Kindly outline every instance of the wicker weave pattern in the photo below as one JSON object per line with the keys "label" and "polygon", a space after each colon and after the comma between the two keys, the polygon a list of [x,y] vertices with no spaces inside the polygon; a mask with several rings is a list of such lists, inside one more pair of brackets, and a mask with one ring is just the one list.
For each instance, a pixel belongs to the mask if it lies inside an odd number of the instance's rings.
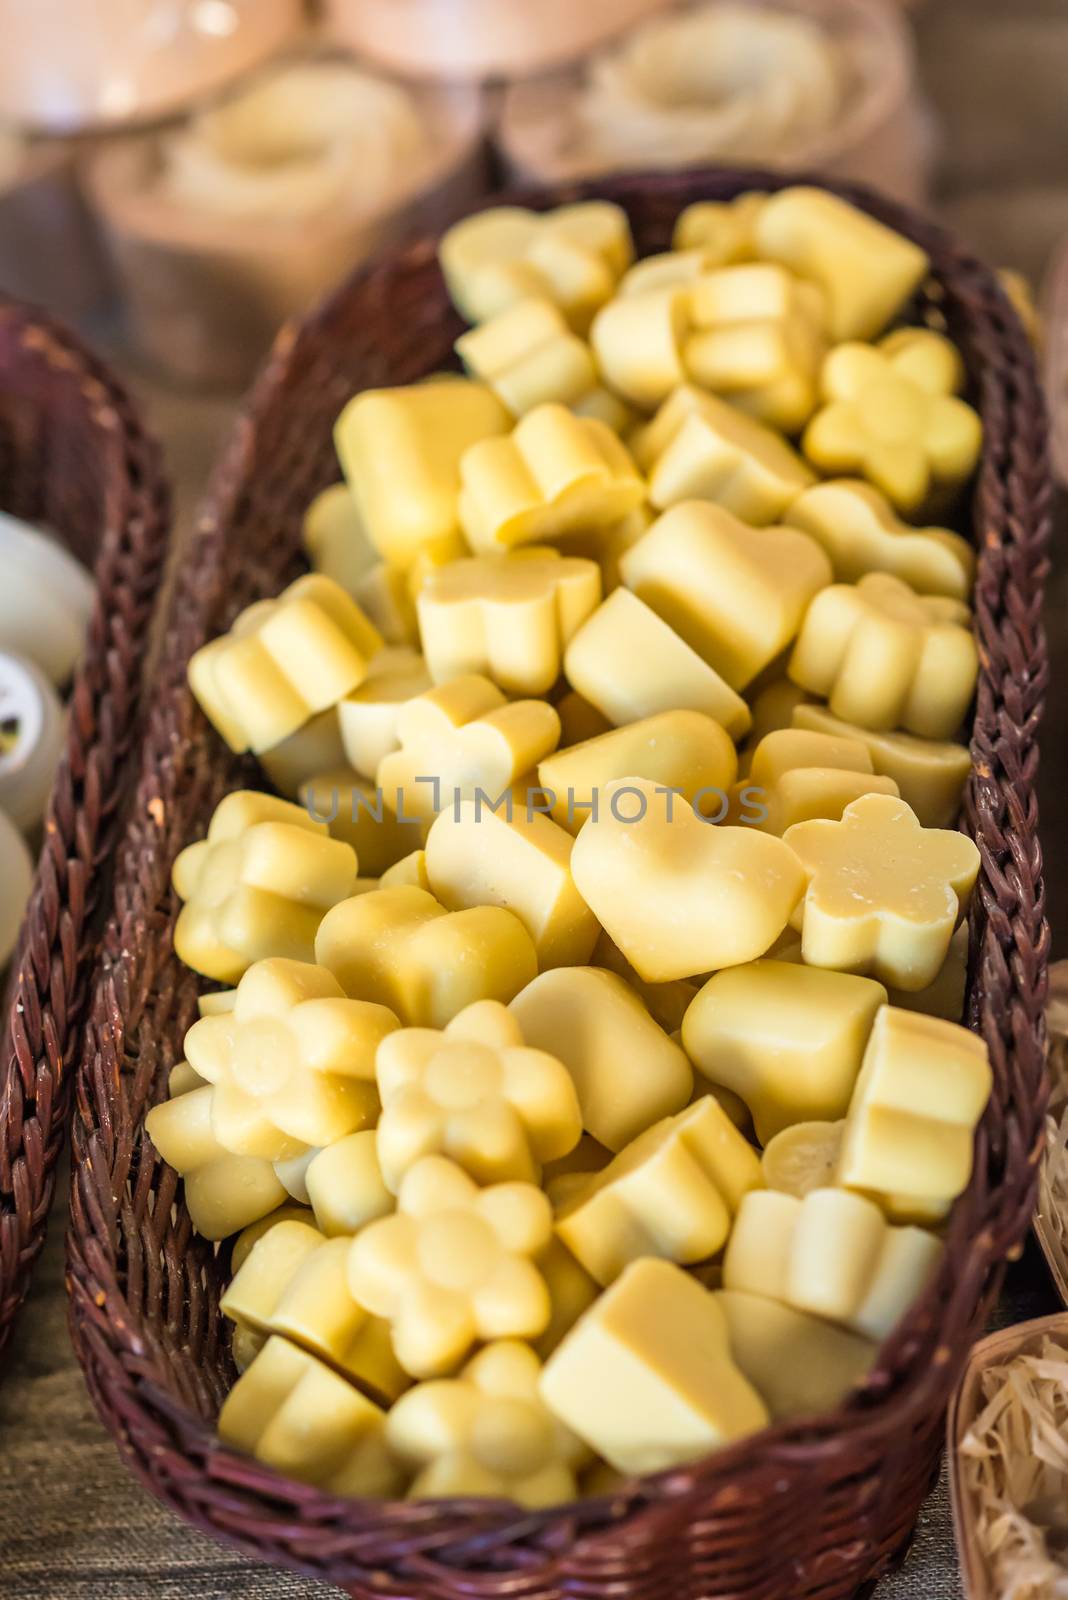
{"label": "wicker weave pattern", "polygon": [[166,550],[168,502],[158,449],[144,432],[125,392],[84,346],[36,312],[0,297],[0,503],[13,514],[48,524],[95,573],[99,593],[83,660],[73,686],[67,742],[47,814],[43,850],[0,1025],[0,1353],[4,1346],[41,1244],[54,1188],[54,1168],[66,1134],[70,1061],[76,1051],[99,929],[95,914],[104,901],[106,870],[118,830],[118,804],[129,770],[146,643]]}
{"label": "wicker weave pattern", "polygon": [[[183,687],[188,654],[246,603],[276,591],[296,567],[300,516],[312,493],[336,477],[329,427],[355,387],[407,381],[447,363],[457,328],[428,244],[362,272],[303,326],[282,335],[214,483],[175,607],[152,709],[135,815],[119,858],[115,916],[108,931],[79,1081],[69,1258],[74,1336],[98,1408],[131,1466],[159,1497],[201,1526],[256,1554],[338,1582],[355,1595],[459,1597],[676,1599],[840,1600],[877,1578],[903,1549],[936,1463],[942,1419],[952,1381],[1031,1211],[1044,1101],[1042,1011],[1047,944],[1033,784],[1046,664],[1040,617],[1049,491],[1044,412],[1028,344],[995,279],[938,230],[867,194],[850,195],[922,242],[933,256],[936,283],[924,314],[945,320],[962,347],[987,426],[975,507],[980,560],[976,624],[983,663],[965,824],[979,842],[984,863],[976,905],[970,1016],[989,1041],[998,1086],[978,1138],[975,1178],[955,1212],[944,1271],[885,1348],[867,1388],[847,1410],[811,1422],[780,1426],[696,1466],[638,1482],[614,1498],[541,1514],[487,1501],[383,1505],[330,1500],[218,1445],[210,1425],[232,1373],[217,1307],[221,1266],[192,1234],[175,1179],[141,1135],[143,1111],[159,1096],[195,1012],[196,984],[169,952],[175,907],[167,876],[177,850],[203,829],[215,801],[247,771],[224,754]],[[628,207],[641,252],[665,248],[681,205],[789,181],[758,173],[721,172],[620,180],[596,188]],[[543,206],[582,195],[578,189],[535,197]]]}

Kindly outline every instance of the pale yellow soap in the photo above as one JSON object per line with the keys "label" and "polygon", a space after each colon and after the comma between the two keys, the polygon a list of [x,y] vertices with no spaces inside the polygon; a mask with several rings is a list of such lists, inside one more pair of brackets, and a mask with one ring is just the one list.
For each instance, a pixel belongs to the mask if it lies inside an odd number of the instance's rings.
{"label": "pale yellow soap", "polygon": [[665,1032],[675,1036],[681,1027],[686,1010],[698,991],[699,983],[691,980],[677,980],[666,982],[647,982],[643,980],[609,936],[602,930],[591,958],[592,964],[617,974],[640,996],[650,1013]]}
{"label": "pale yellow soap", "polygon": [[439,685],[406,703],[397,719],[398,750],[384,757],[378,768],[377,785],[391,807],[428,822],[459,799],[474,798],[477,790],[492,798],[501,794],[555,749],[560,733],[560,717],[552,707],[539,699],[510,702],[488,678],[469,673]]}
{"label": "pale yellow soap", "polygon": [[300,578],[276,599],[261,601],[240,614],[228,633],[199,649],[189,662],[189,686],[206,715],[234,751],[266,751],[286,740],[315,715],[329,709],[366,679],[371,659],[384,645],[381,635],[351,597],[331,579],[315,574]]}
{"label": "pale yellow soap", "polygon": [[293,734],[271,749],[260,754],[258,758],[261,766],[275,788],[287,799],[297,800],[302,785],[317,774],[336,769],[346,763],[337,706],[314,716]]}
{"label": "pale yellow soap", "polygon": [[715,265],[727,265],[753,259],[756,253],[755,230],[757,220],[768,197],[763,191],[746,191],[729,201],[708,201],[692,203],[679,213],[674,226],[672,245],[675,252],[698,249],[715,258]]}
{"label": "pale yellow soap", "polygon": [[969,598],[975,570],[975,551],[959,534],[937,527],[914,528],[900,520],[888,499],[877,489],[862,480],[838,479],[806,488],[792,499],[783,514],[784,520],[812,535],[826,551],[838,582],[856,583],[868,572],[885,572],[897,577],[921,595],[938,595],[965,602]]}
{"label": "pale yellow soap", "polygon": [[235,1152],[281,1161],[301,1153],[292,1144],[321,1147],[377,1120],[378,1100],[374,1074],[375,1052],[380,1041],[400,1025],[392,1011],[371,1001],[348,999],[335,977],[323,967],[278,958],[257,962],[241,977],[233,1013],[202,1018],[192,1026],[184,1041],[188,1060],[213,1089],[212,1124],[219,1141]]}
{"label": "pale yellow soap", "polygon": [[617,286],[617,296],[622,297],[644,294],[691,285],[698,276],[722,264],[715,249],[706,250],[696,246],[691,249],[675,249],[643,257],[627,270]]}
{"label": "pale yellow soap", "polygon": [[235,791],[222,800],[214,813],[205,839],[184,849],[174,862],[173,885],[183,904],[175,929],[174,949],[187,966],[221,983],[235,984],[253,962],[272,956],[311,960],[317,928],[326,911],[353,892],[359,863],[350,845],[330,838],[324,825],[315,822],[303,807],[253,791]]}
{"label": "pale yellow soap", "polygon": [[534,297],[520,300],[460,337],[455,348],[471,376],[488,384],[513,416],[520,417],[542,403],[555,402],[571,407],[596,387],[597,376],[588,344],[571,332],[561,311],[549,300]]}
{"label": "pale yellow soap", "polygon": [[784,1129],[768,1141],[761,1157],[762,1171],[767,1188],[803,1198],[814,1189],[834,1187],[845,1124],[844,1118],[835,1122],[817,1121],[796,1123]]}
{"label": "pale yellow soap", "polygon": [[475,444],[461,459],[460,517],[466,537],[477,554],[498,554],[518,546],[535,544],[610,526],[641,504],[646,487],[625,446],[609,426],[593,418],[579,417],[559,403],[542,403],[524,415],[509,435]]}
{"label": "pale yellow soap", "polygon": [[576,1469],[588,1460],[588,1452],[576,1436],[554,1418],[539,1396],[542,1362],[530,1346],[518,1341],[502,1340],[486,1346],[453,1378],[430,1380],[411,1389],[392,1409],[387,1420],[387,1440],[394,1455],[415,1474],[408,1493],[414,1499],[460,1496],[482,1496],[510,1500],[535,1508],[558,1504],[577,1497]]}
{"label": "pale yellow soap", "polygon": [[702,988],[686,1013],[682,1031],[683,1046],[690,1060],[706,1077],[735,1091],[749,1108],[761,1146],[792,1123],[843,1118],[849,1105],[874,1017],[886,1000],[886,989],[872,979],[771,960],[763,960],[715,973]]}
{"label": "pale yellow soap", "polygon": [[383,1181],[377,1154],[376,1130],[368,1128],[350,1134],[317,1152],[307,1167],[305,1181],[317,1228],[328,1238],[355,1234],[367,1223],[392,1212],[396,1201]]}
{"label": "pale yellow soap", "polygon": [[806,427],[802,443],[805,455],[825,475],[857,474],[881,491],[897,509],[910,516],[945,503],[964,485],[976,466],[982,444],[983,428],[978,414],[956,394],[965,377],[959,352],[949,340],[931,330],[910,328],[891,335],[877,347],[856,343],[839,344],[825,359],[819,376],[823,405]]}
{"label": "pale yellow soap", "polygon": [[815,481],[810,468],[779,434],[722,400],[689,384],[674,390],[651,421],[628,440],[638,467],[649,476],[649,500],[661,511],[687,499],[711,500],[754,527],[778,523],[797,496]]}
{"label": "pale yellow soap", "polygon": [[546,756],[537,767],[540,784],[554,797],[552,814],[556,822],[576,835],[589,816],[599,813],[603,789],[613,780],[636,776],[670,787],[690,803],[714,812],[718,798],[729,790],[737,770],[737,757],[731,737],[719,723],[695,710],[664,711]]}
{"label": "pale yellow soap", "polygon": [[739,776],[747,776],[753,755],[760,743],[769,733],[793,726],[793,714],[796,706],[810,702],[811,696],[784,676],[763,674],[748,690],[752,721],[748,737],[739,755]]}
{"label": "pale yellow soap", "polygon": [[842,1326],[874,1342],[886,1338],[921,1292],[941,1255],[941,1242],[920,1228],[890,1226],[876,1203],[838,1187],[815,1188],[802,1199],[770,1190],[755,1191],[743,1198],[723,1260],[723,1289],[765,1296]]}
{"label": "pale yellow soap", "polygon": [[446,232],[439,247],[439,258],[451,299],[468,322],[481,322],[530,295],[544,295],[560,307],[578,333],[585,331],[595,310],[612,296],[619,279],[633,259],[634,249],[626,216],[621,208],[606,201],[579,202],[540,214],[518,207],[493,207],[463,219]]}
{"label": "pale yellow soap", "polygon": [[635,415],[632,409],[618,396],[601,384],[597,385],[573,403],[571,408],[577,416],[590,418],[601,421],[622,439],[634,423]]}
{"label": "pale yellow soap", "polygon": [[755,250],[766,259],[777,261],[820,286],[824,292],[829,328],[834,339],[870,339],[881,333],[921,284],[929,267],[928,257],[919,246],[840,198],[818,188],[792,187],[768,198],[754,218]]}
{"label": "pale yellow soap", "polygon": [[730,1357],[727,1320],[713,1297],[689,1275],[667,1261],[635,1261],[579,1322],[546,1364],[541,1380],[541,1395],[551,1411],[612,1466],[627,1474],[657,1472],[692,1461],[763,1427],[768,1421],[767,1408]]}
{"label": "pale yellow soap", "polygon": [[597,607],[601,596],[601,573],[593,561],[541,549],[458,561],[427,576],[417,600],[424,654],[432,678],[437,684],[472,672],[487,676],[509,695],[546,695],[560,675],[565,647]]}
{"label": "pale yellow soap", "polygon": [[462,551],[459,520],[460,460],[468,448],[482,440],[504,434],[512,423],[507,409],[486,385],[458,379],[450,382],[361,391],[342,411],[335,428],[336,450],[369,538],[381,557],[394,566],[408,568],[423,550],[454,556]]}
{"label": "pale yellow soap", "polygon": [[617,298],[603,307],[595,318],[589,335],[598,367],[610,387],[639,410],[650,411],[662,403],[677,386],[686,382],[687,373],[682,356],[691,330],[690,295],[685,286],[670,286]]}
{"label": "pale yellow soap", "polygon": [[904,730],[924,739],[948,740],[962,722],[973,694],[978,673],[978,650],[970,628],[971,613],[961,602],[941,596],[919,596],[898,578],[882,573],[869,573],[855,585],[835,584],[816,596],[808,610],[789,663],[789,676],[804,689],[825,699],[833,716],[880,731]]}
{"label": "pale yellow soap", "polygon": [[456,1371],[475,1343],[504,1338],[533,1339],[545,1332],[551,1315],[549,1292],[534,1260],[551,1241],[552,1215],[548,1199],[530,1183],[503,1183],[480,1189],[459,1167],[442,1156],[427,1156],[410,1168],[400,1187],[397,1213],[366,1225],[351,1244],[348,1268],[350,1288],[358,1303],[391,1322],[394,1348],[401,1365],[413,1378],[439,1377]]}
{"label": "pale yellow soap", "polygon": [[556,709],[560,718],[561,726],[560,749],[569,748],[592,739],[608,731],[612,726],[606,717],[574,690],[567,689],[556,702]]}
{"label": "pale yellow soap", "polygon": [[420,848],[398,862],[383,873],[379,880],[379,888],[414,887],[430,892],[429,880],[426,873],[425,850]]}
{"label": "pale yellow soap", "polygon": [[[550,1321],[544,1332],[534,1341],[534,1348],[543,1361],[547,1359],[598,1297],[601,1291],[597,1283],[575,1258],[559,1238],[554,1235],[549,1244],[536,1260],[548,1288],[551,1304]],[[552,1188],[552,1179],[547,1186]]]}
{"label": "pale yellow soap", "polygon": [[319,770],[301,785],[300,801],[312,818],[326,824],[332,837],[348,843],[356,853],[362,876],[375,879],[421,846],[423,835],[421,819],[408,807],[399,812],[392,804],[392,793],[384,784],[375,786],[343,764],[331,769]]}
{"label": "pale yellow soap", "polygon": [[373,782],[382,758],[398,747],[397,722],[402,708],[409,700],[431,688],[432,681],[423,656],[411,649],[384,649],[372,663],[364,683],[338,704],[337,713],[345,760],[360,776]]}
{"label": "pale yellow soap", "polygon": [[597,920],[577,888],[571,871],[572,837],[548,817],[507,803],[497,811],[475,799],[459,801],[434,821],[426,840],[426,868],[433,895],[452,912],[492,907],[503,907],[520,919],[534,943],[540,968],[587,963],[599,932]]}
{"label": "pale yellow soap", "polygon": [[578,1144],[583,1124],[576,1087],[568,1068],[550,1049],[525,1036],[519,1016],[496,1001],[480,1001],[464,1009],[443,1030],[403,1029],[377,1052],[376,1073],[382,1103],[376,1145],[380,1169],[387,1187],[396,1194],[408,1170],[425,1155],[446,1155],[482,1185],[517,1180],[538,1183],[543,1163],[562,1158]]}
{"label": "pale yellow soap", "polygon": [[805,874],[794,852],[781,840],[748,827],[716,827],[699,817],[683,799],[643,779],[608,784],[599,818],[586,823],[574,845],[571,864],[577,888],[611,938],[645,981],[661,982],[690,977],[761,957],[780,935],[804,892]]}
{"label": "pale yellow soap", "polygon": [[185,1179],[185,1200],[195,1230],[207,1239],[223,1239],[268,1215],[286,1200],[286,1192],[270,1162],[261,1158],[237,1155],[223,1147],[213,1132],[211,1113],[214,1090],[209,1084],[151,1108],[145,1118],[145,1131],[163,1159]]}
{"label": "pale yellow soap", "polygon": [[946,958],[954,930],[966,910],[981,860],[975,842],[958,832],[922,828],[914,812],[899,798],[870,794],[849,804],[840,821],[818,820],[798,824],[788,830],[784,840],[802,868],[808,884],[799,911],[804,961],[810,965],[864,973],[901,989],[922,990],[935,980]]}
{"label": "pale yellow soap", "polygon": [[223,1442],[241,1449],[285,1475],[312,1484],[329,1494],[386,1496],[397,1493],[403,1479],[384,1442],[385,1415],[381,1408],[328,1366],[284,1338],[276,1336],[269,1339],[230,1392],[218,1417],[218,1431]]}
{"label": "pale yellow soap", "polygon": [[856,739],[867,747],[875,772],[893,779],[897,783],[901,798],[909,804],[925,827],[941,828],[953,825],[959,812],[963,790],[971,769],[971,757],[967,746],[947,741],[932,741],[901,732],[878,732],[847,723],[836,717],[825,706],[802,701],[794,707],[792,715],[794,727]]}
{"label": "pale yellow soap", "polygon": [[867,793],[899,794],[894,780],[873,773],[869,752],[858,740],[786,727],[767,734],[753,752],[748,777],[732,790],[730,820],[746,822],[781,837],[793,824],[819,817],[839,820],[847,804]]}
{"label": "pale yellow soap", "polygon": [[[195,1089],[202,1087],[205,1082],[188,1062],[183,1061],[176,1064],[171,1070],[168,1076],[168,1097],[176,1098]],[[207,1014],[201,1011],[201,1015]]]}
{"label": "pale yellow soap", "polygon": [[732,1360],[768,1407],[771,1418],[776,1421],[823,1414],[837,1408],[852,1389],[864,1381],[875,1360],[878,1345],[847,1330],[762,1296],[720,1289],[712,1297],[726,1317]]}
{"label": "pale yellow soap", "polygon": [[331,578],[350,594],[380,560],[379,555],[368,538],[353,495],[347,483],[341,482],[321,491],[309,505],[302,522],[302,542],[310,563],[315,570]]}
{"label": "pale yellow soap", "polygon": [[620,566],[624,583],[678,633],[734,690],[742,689],[794,640],[810,602],[831,580],[830,562],[815,541],[798,530],[783,528],[750,528],[720,506],[689,501],[664,513],[623,557]]}
{"label": "pale yellow soap", "polygon": [[972,1174],[974,1132],[989,1100],[993,1081],[986,1043],[966,1028],[938,1019],[887,1006],[876,1019],[846,1121],[837,1179],[842,1185],[882,1197],[894,1197],[898,1216],[906,1215],[910,1196],[925,1210],[931,1201],[951,1201],[964,1191]]}
{"label": "pale yellow soap", "polygon": [[909,991],[893,988],[887,990],[890,1005],[916,1011],[959,1024],[963,1018],[969,959],[969,926],[965,920],[954,934],[943,966],[931,984],[918,991]]}
{"label": "pale yellow soap", "polygon": [[608,528],[591,535],[570,541],[576,553],[587,554],[598,562],[601,569],[603,593],[607,596],[623,583],[620,567],[623,556],[646,532],[654,520],[654,514],[647,505],[643,504]]}
{"label": "pale yellow soap", "polygon": [[575,1086],[583,1127],[604,1147],[616,1153],[654,1123],[681,1110],[689,1102],[694,1078],[684,1051],[656,1024],[638,995],[618,975],[595,967],[569,967],[542,973],[511,1002],[510,1010],[521,1028],[524,1040],[563,1062]]}
{"label": "pale yellow soap", "polygon": [[721,724],[733,739],[744,735],[751,717],[742,697],[652,608],[627,588],[618,588],[598,607],[573,637],[564,655],[564,669],[569,683],[617,727],[667,711],[685,709],[700,712]]}
{"label": "pale yellow soap", "polygon": [[712,1096],[705,1096],[687,1109],[656,1124],[624,1148],[604,1170],[594,1176],[557,1214],[556,1232],[589,1273],[604,1286],[613,1282],[630,1262],[647,1255],[690,1265],[711,1258],[725,1243],[744,1193],[763,1185],[758,1156]]}

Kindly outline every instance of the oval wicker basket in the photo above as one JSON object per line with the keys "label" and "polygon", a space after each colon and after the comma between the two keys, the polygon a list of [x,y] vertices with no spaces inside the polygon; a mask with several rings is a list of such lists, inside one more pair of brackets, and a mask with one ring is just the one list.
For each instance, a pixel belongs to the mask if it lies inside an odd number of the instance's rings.
{"label": "oval wicker basket", "polygon": [[[429,242],[381,261],[353,278],[307,322],[282,334],[214,481],[173,610],[152,706],[134,818],[119,855],[115,914],[106,936],[78,1087],[69,1264],[73,1335],[96,1405],[129,1464],[157,1496],[198,1525],[256,1555],[333,1581],[358,1596],[424,1596],[444,1600],[691,1596],[759,1600],[839,1600],[885,1572],[904,1548],[935,1467],[950,1388],[1031,1213],[1044,1107],[1043,1008],[1047,942],[1033,783],[1047,666],[1040,614],[1049,496],[1045,416],[1028,343],[993,275],[933,226],[863,190],[848,194],[930,250],[935,275],[920,311],[947,324],[964,351],[987,437],[974,505],[979,567],[975,619],[982,661],[965,824],[980,844],[983,865],[975,902],[969,1017],[988,1039],[997,1083],[978,1137],[974,1180],[954,1212],[944,1266],[930,1290],[884,1347],[870,1382],[842,1411],[773,1428],[696,1465],[630,1484],[615,1496],[538,1513],[491,1501],[384,1503],[332,1500],[220,1445],[212,1421],[233,1374],[218,1299],[226,1260],[193,1235],[177,1178],[142,1136],[142,1115],[161,1093],[196,1010],[197,981],[172,955],[170,868],[177,851],[204,829],[215,802],[250,771],[230,758],[194,706],[183,678],[189,654],[251,601],[276,592],[298,566],[300,516],[313,493],[336,477],[330,424],[354,388],[410,381],[448,362],[457,331]],[[596,192],[627,207],[641,251],[664,249],[681,205],[791,181],[764,173],[724,171],[626,179],[523,197],[542,206]]]}
{"label": "oval wicker basket", "polygon": [[128,779],[149,628],[166,554],[170,510],[157,447],[144,431],[125,390],[78,341],[35,310],[0,296],[0,506],[15,515],[49,526],[96,576],[97,598],[83,659],[73,682],[66,744],[45,820],[44,843],[0,1022],[0,1353],[5,1344],[43,1239],[54,1188],[54,1168],[65,1139],[70,1071],[84,1017],[111,854],[119,829],[119,804]]}

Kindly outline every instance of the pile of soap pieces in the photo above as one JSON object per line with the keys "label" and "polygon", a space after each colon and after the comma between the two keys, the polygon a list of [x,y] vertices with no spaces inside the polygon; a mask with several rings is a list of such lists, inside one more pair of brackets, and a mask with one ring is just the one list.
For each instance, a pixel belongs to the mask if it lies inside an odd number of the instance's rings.
{"label": "pile of soap pieces", "polygon": [[56,542],[26,524],[0,512],[0,565],[5,579],[0,587],[0,971],[11,957],[32,883],[33,865],[27,838],[32,840],[40,826],[65,734],[65,721],[58,691],[69,682],[83,646],[95,595],[88,572]]}
{"label": "pile of soap pieces", "polygon": [[958,503],[982,444],[958,352],[943,335],[901,322],[929,267],[921,249],[825,192],[793,189],[685,210],[671,252],[635,263],[626,216],[612,204],[482,212],[445,235],[440,258],[453,299],[474,325],[457,345],[468,372],[353,397],[336,425],[345,482],[321,494],[306,514],[312,573],[244,613],[190,662],[192,691],[231,750],[255,753],[276,793],[232,792],[175,864],[177,954],[214,982],[147,1133],[182,1178],[193,1225],[210,1240],[237,1236],[224,1305],[239,1376],[218,1421],[222,1438],[293,1476],[342,1494],[499,1495],[536,1507],[690,1461],[778,1419],[820,1412],[841,1402],[937,1267],[946,1217],[972,1175],[973,1137],[993,1082],[984,1042],[960,1025],[977,847],[954,827],[970,756],[959,739],[978,673],[968,607],[974,555],[961,535],[920,521]]}

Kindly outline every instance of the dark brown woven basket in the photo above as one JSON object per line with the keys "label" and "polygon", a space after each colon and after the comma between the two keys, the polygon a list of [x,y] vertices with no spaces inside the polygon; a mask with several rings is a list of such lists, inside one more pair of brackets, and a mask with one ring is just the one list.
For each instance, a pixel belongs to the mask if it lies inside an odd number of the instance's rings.
{"label": "dark brown woven basket", "polygon": [[[953,1217],[945,1263],[930,1291],[886,1345],[867,1389],[842,1412],[769,1430],[702,1463],[632,1484],[614,1497],[538,1513],[495,1501],[381,1503],[338,1500],[293,1482],[218,1444],[212,1422],[233,1374],[218,1299],[226,1261],[193,1235],[178,1182],[142,1135],[143,1113],[160,1095],[196,1010],[197,980],[177,962],[169,946],[176,908],[168,877],[177,851],[203,832],[215,802],[249,772],[230,758],[194,706],[183,677],[189,654],[250,602],[276,592],[297,568],[301,514],[314,493],[337,476],[330,427],[344,400],[364,386],[405,382],[448,363],[459,324],[448,307],[430,243],[363,270],[308,321],[282,334],[215,480],[173,611],[148,729],[135,816],[120,854],[114,918],[107,934],[78,1085],[69,1269],[74,1337],[96,1405],[129,1464],[158,1497],[200,1526],[256,1555],[338,1583],[359,1596],[550,1600],[553,1596],[781,1600],[839,1600],[881,1575],[903,1549],[936,1465],[943,1414],[955,1375],[1031,1215],[1045,1094],[1042,1021],[1047,943],[1034,791],[1036,737],[1047,673],[1040,614],[1049,496],[1045,416],[1028,343],[994,276],[934,226],[861,190],[847,194],[924,244],[935,276],[920,312],[945,322],[963,349],[987,432],[974,506],[979,565],[975,620],[982,661],[965,820],[983,855],[975,908],[969,1018],[989,1042],[997,1087],[978,1136],[974,1178]],[[689,202],[788,181],[756,172],[694,172],[667,178],[630,178],[524,198],[541,207],[594,192],[620,201],[628,209],[641,252],[666,248],[677,211]]]}
{"label": "dark brown woven basket", "polygon": [[118,832],[118,803],[132,777],[131,758],[147,637],[167,547],[168,501],[158,449],[144,431],[124,389],[79,341],[33,309],[0,296],[0,505],[13,514],[49,526],[95,575],[98,592],[84,656],[73,683],[67,739],[45,822],[44,843],[0,1022],[0,1353],[4,1347],[42,1242],[54,1186],[55,1164],[65,1138],[70,1073],[88,996],[109,862]]}

